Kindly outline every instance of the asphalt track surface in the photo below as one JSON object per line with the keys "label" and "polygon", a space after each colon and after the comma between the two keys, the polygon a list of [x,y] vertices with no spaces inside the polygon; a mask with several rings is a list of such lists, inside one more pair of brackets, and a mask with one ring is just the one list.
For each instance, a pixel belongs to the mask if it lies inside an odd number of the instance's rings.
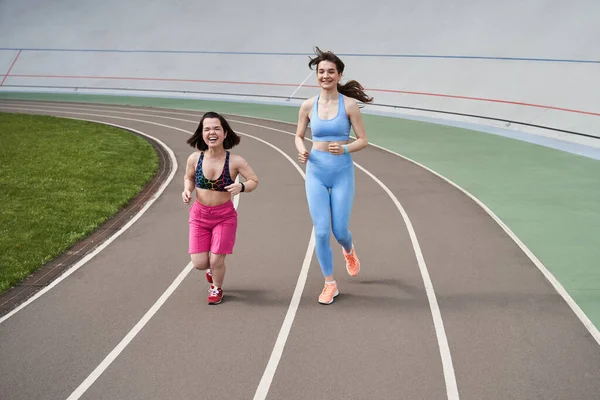
{"label": "asphalt track surface", "polygon": [[2,399],[438,399],[596,399],[600,392],[600,345],[540,270],[489,214],[460,190],[421,167],[387,151],[371,146],[353,156],[356,167],[356,194],[351,224],[362,272],[353,279],[345,271],[340,248],[332,238],[336,276],[341,294],[332,305],[323,306],[316,301],[324,283],[313,251],[312,228],[304,193],[303,166],[296,162],[292,124],[228,115],[233,128],[243,134],[241,145],[234,150],[248,159],[260,178],[259,190],[239,196],[239,228],[235,254],[228,256],[224,303],[214,307],[206,304],[207,287],[203,272],[192,270],[187,252],[187,207],[180,201],[185,162],[192,149],[185,143],[203,112],[118,106],[26,101],[1,101],[0,111],[55,115],[114,124],[153,137],[171,166],[160,188],[114,237],[80,260],[47,289],[0,318],[0,383]]}

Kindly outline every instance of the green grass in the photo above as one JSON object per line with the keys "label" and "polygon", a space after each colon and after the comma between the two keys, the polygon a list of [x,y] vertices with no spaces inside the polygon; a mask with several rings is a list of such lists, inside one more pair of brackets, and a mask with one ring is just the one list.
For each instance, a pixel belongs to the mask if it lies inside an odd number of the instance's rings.
{"label": "green grass", "polygon": [[36,116],[0,113],[0,293],[4,292],[93,231],[118,211],[148,183],[158,168],[158,157],[151,144],[136,135],[111,127],[93,123],[46,116]]}

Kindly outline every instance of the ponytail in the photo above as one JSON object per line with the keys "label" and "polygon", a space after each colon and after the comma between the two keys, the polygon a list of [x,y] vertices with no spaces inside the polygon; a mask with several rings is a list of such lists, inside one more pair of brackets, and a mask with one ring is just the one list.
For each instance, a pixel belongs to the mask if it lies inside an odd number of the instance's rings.
{"label": "ponytail", "polygon": [[370,97],[365,93],[364,88],[360,83],[355,80],[349,80],[346,84],[342,85],[338,83],[337,87],[339,92],[344,95],[355,99],[364,103],[369,103],[373,101],[373,97]]}

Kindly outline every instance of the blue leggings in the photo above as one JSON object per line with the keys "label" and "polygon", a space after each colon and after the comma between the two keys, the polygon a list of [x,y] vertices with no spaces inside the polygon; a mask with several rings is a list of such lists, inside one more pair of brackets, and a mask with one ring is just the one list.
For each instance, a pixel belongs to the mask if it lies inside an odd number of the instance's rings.
{"label": "blue leggings", "polygon": [[352,235],[349,229],[349,221],[354,198],[354,169],[351,154],[333,155],[328,152],[320,151],[313,148],[310,153],[306,168],[306,180],[305,185],[308,204],[315,231],[317,257],[320,264],[323,276],[329,276],[333,274],[332,250],[330,244],[331,231],[339,244],[347,251],[352,250]]}

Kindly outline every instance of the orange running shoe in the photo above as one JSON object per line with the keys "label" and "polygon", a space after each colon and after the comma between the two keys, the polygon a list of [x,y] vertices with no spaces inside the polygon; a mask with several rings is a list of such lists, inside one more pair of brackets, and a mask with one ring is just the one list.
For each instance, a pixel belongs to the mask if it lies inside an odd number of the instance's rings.
{"label": "orange running shoe", "polygon": [[338,290],[337,285],[334,281],[334,283],[326,283],[324,286],[323,290],[318,299],[319,303],[324,304],[331,304],[336,296],[340,294]]}
{"label": "orange running shoe", "polygon": [[351,252],[347,253],[343,247],[342,248],[343,254],[345,258],[346,262],[346,267],[347,271],[350,276],[355,276],[359,274],[360,268],[360,262],[356,254],[355,250],[353,245]]}

